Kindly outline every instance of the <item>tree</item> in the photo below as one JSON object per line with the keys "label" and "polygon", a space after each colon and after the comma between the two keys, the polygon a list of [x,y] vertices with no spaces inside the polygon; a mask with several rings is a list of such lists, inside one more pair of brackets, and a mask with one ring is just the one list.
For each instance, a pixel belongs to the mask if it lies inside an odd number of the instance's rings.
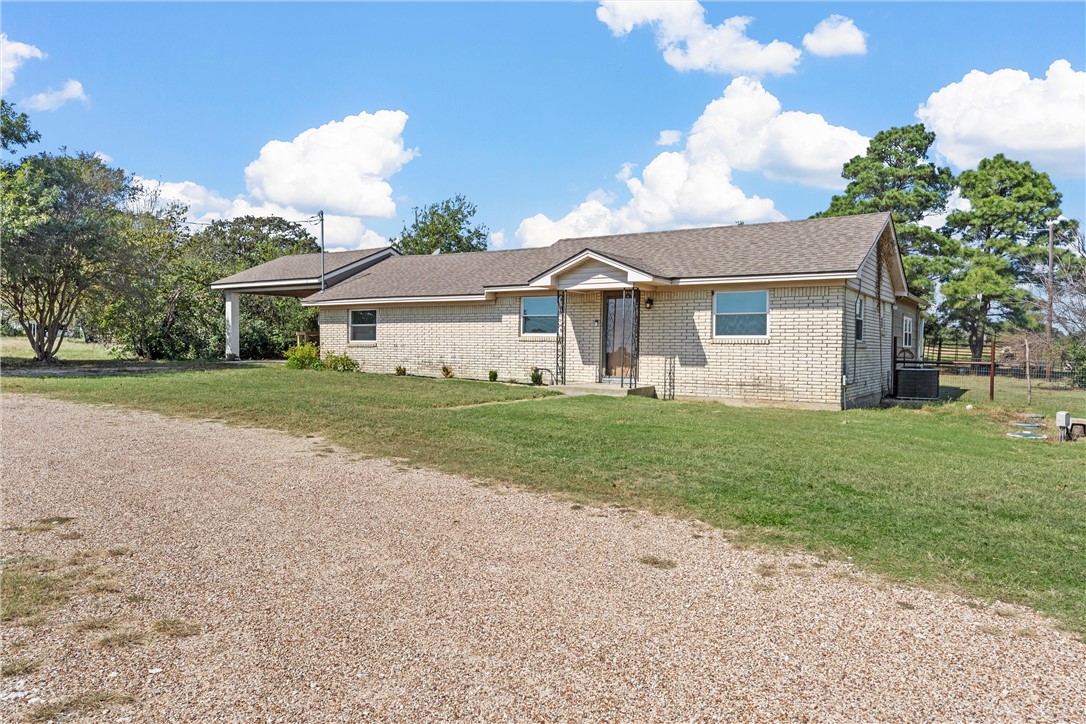
{"label": "tree", "polygon": [[928,154],[936,137],[921,124],[897,127],[877,133],[870,143],[865,155],[854,157],[843,165],[842,176],[850,181],[844,193],[833,197],[828,209],[814,216],[841,216],[888,211],[892,214],[901,247],[909,286],[920,295],[932,298],[936,280],[948,265],[946,257],[954,253],[953,244],[941,234],[920,224],[922,219],[945,211],[948,197],[954,186],[954,178],[948,167],[939,168],[928,160]]}
{"label": "tree", "polygon": [[422,209],[414,208],[415,219],[410,228],[405,225],[398,239],[392,239],[392,246],[402,253],[416,255],[439,253],[455,253],[486,250],[489,231],[485,225],[471,226],[471,222],[476,213],[476,206],[458,194],[452,198],[428,206]]}
{"label": "tree", "polygon": [[[83,313],[83,324],[132,354],[151,359],[215,358],[224,354],[223,294],[209,288],[213,281],[284,255],[319,252],[317,242],[302,225],[275,217],[246,216],[226,221],[216,221],[195,234],[187,233],[184,206],[161,203],[156,194],[141,190],[128,206],[122,236],[126,243],[124,260],[102,284]],[[302,307],[296,298],[242,295],[241,355],[252,358],[277,356],[294,342],[296,330],[315,331],[317,311]]]}
{"label": "tree", "polygon": [[955,211],[948,215],[945,231],[961,242],[961,254],[947,274],[941,289],[944,298],[942,306],[949,320],[965,332],[974,360],[981,357],[987,332],[1009,321],[1028,329],[1034,322],[1028,315],[1031,296],[1028,288],[1035,266],[1042,257],[1047,258],[1047,223],[1059,218],[1061,197],[1047,174],[1034,170],[1028,162],[1017,162],[999,154],[980,162],[976,170],[963,171],[959,179],[961,195],[970,202],[970,210]]}
{"label": "tree", "polygon": [[21,164],[1,169],[3,217],[0,226],[4,242],[4,255],[0,281],[0,304],[12,311],[27,335],[37,360],[50,362],[63,341],[63,334],[90,290],[107,274],[119,248],[120,207],[131,191],[123,170],[110,168],[89,153],[72,156],[43,153],[24,159]]}
{"label": "tree", "polygon": [[28,116],[24,113],[17,113],[12,104],[4,100],[0,100],[0,146],[5,152],[15,153],[15,146],[24,147],[41,139],[39,133],[31,129]]}

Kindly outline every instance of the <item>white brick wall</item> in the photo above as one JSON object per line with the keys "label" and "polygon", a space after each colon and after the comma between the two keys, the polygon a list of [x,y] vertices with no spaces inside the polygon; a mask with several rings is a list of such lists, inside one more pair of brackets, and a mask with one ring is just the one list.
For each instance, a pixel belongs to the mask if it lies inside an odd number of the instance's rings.
{"label": "white brick wall", "polygon": [[[712,397],[755,403],[795,404],[835,408],[841,405],[842,327],[846,292],[843,287],[819,286],[770,289],[770,339],[752,341],[715,340],[712,336],[712,293],[709,289],[643,292],[654,299],[653,310],[641,310],[640,381],[657,386],[658,393],[664,392],[666,363],[670,358],[675,364],[675,393],[680,396]],[[378,308],[377,342],[347,343],[347,309],[323,309],[320,314],[322,350],[348,353],[365,371],[391,373],[401,364],[410,374],[440,376],[443,363],[459,378],[486,379],[489,370],[498,370],[500,380],[528,381],[532,366],[553,370],[555,363],[555,344],[552,338],[520,337],[520,297],[510,296],[481,304],[387,307]],[[598,382],[603,300],[599,292],[567,293],[567,383]]]}

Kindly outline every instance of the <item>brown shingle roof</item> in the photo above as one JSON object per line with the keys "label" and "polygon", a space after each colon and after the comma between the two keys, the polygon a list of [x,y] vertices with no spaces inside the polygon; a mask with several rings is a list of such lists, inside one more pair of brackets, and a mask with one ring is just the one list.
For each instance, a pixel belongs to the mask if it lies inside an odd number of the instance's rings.
{"label": "brown shingle roof", "polygon": [[886,213],[840,217],[829,217],[798,221],[568,239],[541,248],[427,256],[406,256],[389,258],[307,299],[311,302],[402,297],[482,295],[487,287],[526,285],[532,279],[588,248],[662,278],[736,277],[855,272],[889,219]]}
{"label": "brown shingle roof", "polygon": [[[224,284],[257,283],[320,278],[321,269],[320,253],[284,256],[213,282],[213,286]],[[386,247],[337,252],[330,252],[325,255],[325,271],[326,275],[379,252],[385,251]]]}

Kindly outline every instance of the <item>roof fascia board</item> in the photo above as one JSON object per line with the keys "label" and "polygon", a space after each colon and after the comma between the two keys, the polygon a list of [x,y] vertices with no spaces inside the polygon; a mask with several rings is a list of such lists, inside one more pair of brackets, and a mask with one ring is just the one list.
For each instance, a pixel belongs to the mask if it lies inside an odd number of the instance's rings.
{"label": "roof fascia board", "polygon": [[742,284],[770,282],[805,281],[843,281],[859,277],[857,272],[831,272],[829,273],[807,274],[791,274],[769,275],[734,277],[695,277],[677,278],[672,283],[677,286]]}
{"label": "roof fascia board", "polygon": [[216,289],[240,291],[244,291],[249,288],[283,287],[293,285],[301,287],[320,284],[320,277],[314,277],[312,278],[298,278],[282,280],[266,281],[236,282],[223,284],[221,283],[214,283],[210,285],[210,289]]}
{"label": "roof fascia board", "polygon": [[305,299],[301,301],[304,306],[361,306],[403,304],[434,304],[454,302],[484,302],[492,300],[492,295],[486,293],[479,295],[457,295],[401,297],[367,298],[325,300],[324,301]]}

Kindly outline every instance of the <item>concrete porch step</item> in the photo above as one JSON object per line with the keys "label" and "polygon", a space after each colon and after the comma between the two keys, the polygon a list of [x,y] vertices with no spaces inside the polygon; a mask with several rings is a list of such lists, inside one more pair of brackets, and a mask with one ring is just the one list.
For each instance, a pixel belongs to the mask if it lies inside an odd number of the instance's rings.
{"label": "concrete porch step", "polygon": [[550,386],[550,388],[569,396],[590,395],[600,395],[620,397],[634,395],[656,398],[655,385],[638,385],[632,388],[622,387],[616,383],[585,383],[583,384]]}

